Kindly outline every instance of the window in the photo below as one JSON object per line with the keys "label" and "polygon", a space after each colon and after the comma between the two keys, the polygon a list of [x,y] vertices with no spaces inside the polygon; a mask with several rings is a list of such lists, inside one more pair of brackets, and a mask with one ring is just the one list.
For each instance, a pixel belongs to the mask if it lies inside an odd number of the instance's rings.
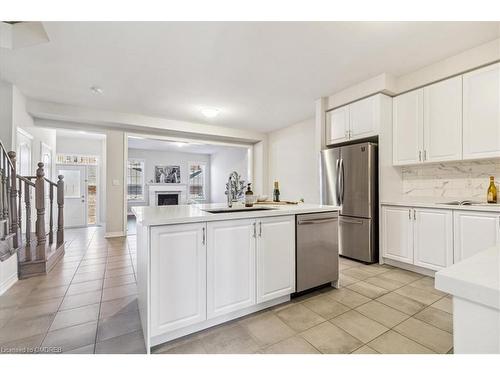
{"label": "window", "polygon": [[137,200],[144,201],[144,161],[136,160],[129,160],[127,170],[127,190],[128,194],[127,199],[130,200]]}
{"label": "window", "polygon": [[205,183],[206,177],[206,165],[202,163],[196,162],[190,162],[189,165],[189,182],[188,180],[189,188],[189,199],[198,201],[202,201],[206,199]]}

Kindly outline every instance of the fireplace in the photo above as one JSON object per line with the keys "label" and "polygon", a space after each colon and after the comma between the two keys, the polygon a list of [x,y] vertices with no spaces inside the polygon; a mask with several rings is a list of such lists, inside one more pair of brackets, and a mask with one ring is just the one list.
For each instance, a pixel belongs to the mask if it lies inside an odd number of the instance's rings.
{"label": "fireplace", "polygon": [[179,193],[158,193],[157,196],[157,206],[172,205],[178,205],[179,203]]}

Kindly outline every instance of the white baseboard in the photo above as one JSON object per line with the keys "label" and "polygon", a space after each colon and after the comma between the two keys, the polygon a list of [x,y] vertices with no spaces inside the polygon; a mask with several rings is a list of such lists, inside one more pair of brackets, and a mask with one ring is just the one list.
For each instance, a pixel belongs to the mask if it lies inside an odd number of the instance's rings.
{"label": "white baseboard", "polygon": [[18,277],[17,273],[15,273],[10,276],[10,277],[0,284],[0,296],[2,295],[12,286],[18,281]]}
{"label": "white baseboard", "polygon": [[381,264],[386,264],[403,269],[409,271],[422,274],[423,275],[433,277],[436,271],[417,266],[394,260],[386,258],[381,258]]}
{"label": "white baseboard", "polygon": [[121,231],[117,232],[106,232],[104,237],[107,238],[122,237],[126,236],[125,232]]}

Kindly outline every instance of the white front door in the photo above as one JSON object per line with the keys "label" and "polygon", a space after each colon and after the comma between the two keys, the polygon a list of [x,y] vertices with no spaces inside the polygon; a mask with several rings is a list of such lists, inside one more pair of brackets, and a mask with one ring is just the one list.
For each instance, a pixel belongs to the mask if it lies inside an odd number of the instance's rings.
{"label": "white front door", "polygon": [[65,227],[79,227],[87,225],[87,208],[86,179],[86,166],[67,165],[69,166],[59,166],[58,171],[58,175],[64,175],[64,215]]}

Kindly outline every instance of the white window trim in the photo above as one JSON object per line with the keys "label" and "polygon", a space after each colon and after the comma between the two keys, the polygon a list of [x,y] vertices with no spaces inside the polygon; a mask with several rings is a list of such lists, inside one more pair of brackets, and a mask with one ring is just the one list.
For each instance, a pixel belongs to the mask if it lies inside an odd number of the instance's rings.
{"label": "white window trim", "polygon": [[207,167],[208,163],[207,162],[199,161],[188,161],[187,166],[188,166],[187,187],[187,199],[189,200],[193,199],[190,195],[190,177],[189,179],[191,165],[203,165],[204,167],[203,191],[204,193],[203,201],[207,201],[209,198],[207,190]]}
{"label": "white window trim", "polygon": [[131,158],[130,157],[127,161],[127,167],[126,169],[128,174],[128,164],[131,162],[138,163],[138,162],[143,164],[143,168],[142,181],[141,181],[143,197],[142,199],[133,199],[128,198],[128,175],[126,176],[127,186],[126,190],[127,194],[127,201],[129,202],[144,203],[146,202],[145,179],[145,175],[146,163],[145,159]]}

